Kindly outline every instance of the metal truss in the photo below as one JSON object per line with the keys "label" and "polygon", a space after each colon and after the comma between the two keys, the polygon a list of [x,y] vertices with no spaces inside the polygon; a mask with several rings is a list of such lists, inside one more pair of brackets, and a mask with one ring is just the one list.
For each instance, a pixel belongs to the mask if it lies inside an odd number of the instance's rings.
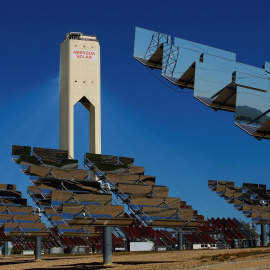
{"label": "metal truss", "polygon": [[175,68],[177,63],[179,52],[179,47],[173,45],[165,44],[164,43],[163,50],[163,61],[162,70],[162,74],[168,76],[173,76]]}
{"label": "metal truss", "polygon": [[144,57],[145,59],[149,59],[153,54],[162,44],[170,42],[169,41],[169,36],[161,33],[155,32],[154,32],[152,36],[152,38],[147,50]]}

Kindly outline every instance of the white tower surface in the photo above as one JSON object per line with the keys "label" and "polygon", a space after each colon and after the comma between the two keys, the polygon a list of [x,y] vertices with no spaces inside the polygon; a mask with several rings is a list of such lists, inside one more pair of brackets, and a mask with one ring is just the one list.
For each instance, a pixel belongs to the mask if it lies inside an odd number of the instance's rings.
{"label": "white tower surface", "polygon": [[90,128],[89,132],[90,138],[90,152],[101,154],[101,125],[100,74],[100,48],[98,40],[95,36],[90,36],[75,32],[72,32],[67,34],[65,39],[60,46],[60,129],[60,149],[68,150],[70,155],[74,158],[74,105],[79,101],[89,112]]}

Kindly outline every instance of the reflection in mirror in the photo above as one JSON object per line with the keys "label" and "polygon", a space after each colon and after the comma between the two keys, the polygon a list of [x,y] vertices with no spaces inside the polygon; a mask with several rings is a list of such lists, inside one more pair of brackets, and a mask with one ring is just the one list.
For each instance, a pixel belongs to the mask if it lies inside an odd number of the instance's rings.
{"label": "reflection in mirror", "polygon": [[266,92],[268,90],[268,86],[269,80],[266,78],[256,76],[245,73],[239,72],[235,72],[235,81],[237,85],[260,91]]}
{"label": "reflection in mirror", "polygon": [[264,68],[266,73],[266,77],[267,75],[269,78],[270,74],[270,62],[265,62]]}
{"label": "reflection in mirror", "polygon": [[235,121],[236,125],[251,135],[260,138],[270,138],[270,98],[269,94],[238,86],[237,89],[237,97],[236,101],[237,103],[235,115]]}
{"label": "reflection in mirror", "polygon": [[[179,38],[175,38],[174,45],[172,45],[170,56],[163,60],[163,65],[167,66],[167,61],[175,58],[176,50],[178,56],[175,62],[173,73],[171,69],[169,71],[165,68],[163,68],[162,73],[163,76],[168,79],[172,82],[177,84],[182,87],[193,88],[194,86],[194,78],[192,82],[190,78],[194,77],[194,72],[191,67],[194,67],[195,63],[202,62],[205,54],[209,55],[218,59],[222,59],[232,62],[236,57],[234,53],[229,52],[211,47]],[[193,76],[190,76],[192,72]]]}
{"label": "reflection in mirror", "polygon": [[[171,54],[167,58],[170,62],[168,63],[174,63],[174,67],[173,70],[169,70],[165,68],[162,71],[162,75],[166,78],[170,80],[172,82],[184,88],[192,88],[193,90],[194,84],[194,71],[195,73],[194,67],[195,69],[194,63],[200,59],[201,52],[200,54],[200,52],[174,46],[172,50],[171,49]],[[164,61],[164,63],[165,67],[167,67],[167,65],[168,61]],[[175,54],[177,54],[177,58],[173,61]]]}
{"label": "reflection in mirror", "polygon": [[170,36],[160,33],[147,30],[140,28],[137,27],[135,31],[134,57],[139,61],[145,65],[155,68],[161,69],[162,67],[163,48],[163,44],[171,42],[170,37]]}
{"label": "reflection in mirror", "polygon": [[235,107],[235,88],[232,84],[232,71],[230,70],[201,63],[196,63],[195,87],[194,88],[194,96],[199,100],[208,106],[210,106],[216,109],[221,109],[225,110],[234,111]]}

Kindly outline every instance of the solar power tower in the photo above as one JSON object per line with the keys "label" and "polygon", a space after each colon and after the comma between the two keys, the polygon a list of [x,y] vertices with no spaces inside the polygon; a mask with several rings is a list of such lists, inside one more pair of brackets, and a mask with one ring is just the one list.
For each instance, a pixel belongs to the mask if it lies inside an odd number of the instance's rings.
{"label": "solar power tower", "polygon": [[212,109],[230,111],[235,113],[235,124],[250,135],[258,139],[270,139],[270,63],[267,62],[260,68],[237,62],[235,53],[226,51],[197,43],[179,38],[173,38],[168,35],[140,28],[136,28],[134,52],[134,57],[144,65],[149,67],[162,70],[162,76],[172,83],[181,88],[188,88],[194,90],[194,97]]}
{"label": "solar power tower", "polygon": [[60,149],[68,150],[70,155],[74,158],[74,105],[79,102],[89,111],[90,128],[89,132],[90,152],[95,153],[101,153],[101,125],[100,78],[100,46],[96,36],[83,35],[82,33],[72,32],[67,34],[65,40],[61,43],[60,50],[60,133]]}

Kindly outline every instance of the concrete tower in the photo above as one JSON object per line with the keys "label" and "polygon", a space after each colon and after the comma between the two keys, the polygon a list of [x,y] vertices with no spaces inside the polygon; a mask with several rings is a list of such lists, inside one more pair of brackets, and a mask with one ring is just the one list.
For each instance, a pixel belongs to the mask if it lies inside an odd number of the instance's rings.
{"label": "concrete tower", "polygon": [[90,128],[89,132],[90,138],[90,153],[101,153],[101,112],[100,89],[100,48],[98,40],[95,36],[90,36],[75,32],[72,32],[67,34],[65,39],[60,46],[60,129],[60,149],[68,150],[70,155],[74,158],[74,105],[79,101],[89,112]]}

